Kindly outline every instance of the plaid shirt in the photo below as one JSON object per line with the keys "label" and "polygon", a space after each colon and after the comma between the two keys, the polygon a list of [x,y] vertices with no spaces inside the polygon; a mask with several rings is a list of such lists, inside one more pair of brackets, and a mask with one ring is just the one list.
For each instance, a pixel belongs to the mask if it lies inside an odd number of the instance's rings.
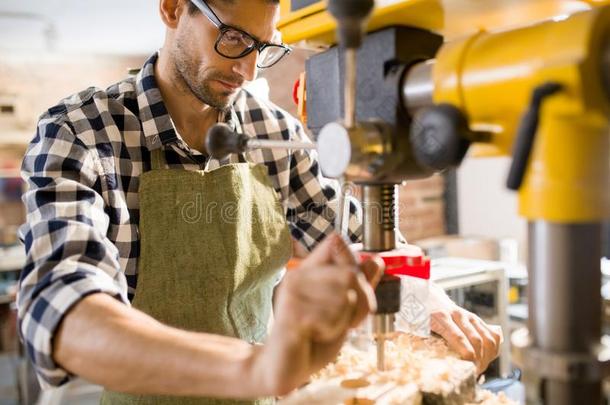
{"label": "plaid shirt", "polygon": [[[156,54],[148,60],[139,74],[103,90],[91,88],[64,100],[41,116],[36,134],[24,158],[22,173],[29,186],[24,198],[28,214],[20,233],[27,252],[27,261],[21,277],[18,298],[20,334],[44,386],[58,386],[70,380],[71,376],[54,362],[52,355],[52,341],[58,326],[66,312],[87,295],[100,292],[109,294],[129,305],[137,286],[139,247],[139,176],[150,169],[150,151],[164,147],[168,167],[176,169],[199,170],[205,167],[207,157],[187,145],[177,133],[164,104],[154,76],[154,68],[157,58]],[[244,159],[267,166],[272,183],[281,198],[293,237],[310,250],[332,230],[337,204],[337,183],[321,176],[315,151],[256,150],[239,157],[234,156],[223,162],[210,162],[212,167]],[[224,121],[246,135],[266,139],[303,141],[308,139],[298,121],[271,103],[256,98],[244,90],[240,92],[230,112],[225,115]],[[349,237],[355,242],[360,232],[358,206],[350,203]]]}

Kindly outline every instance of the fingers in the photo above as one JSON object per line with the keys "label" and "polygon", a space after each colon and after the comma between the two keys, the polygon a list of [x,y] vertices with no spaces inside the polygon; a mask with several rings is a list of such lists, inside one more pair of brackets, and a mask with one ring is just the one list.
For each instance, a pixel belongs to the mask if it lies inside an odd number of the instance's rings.
{"label": "fingers", "polygon": [[345,334],[348,329],[352,314],[354,310],[346,293],[345,299],[345,303],[341,306],[345,309],[342,311],[334,311],[321,303],[309,303],[309,305],[303,304],[304,316],[300,322],[308,327],[311,332],[310,336],[314,342],[330,342]]}
{"label": "fingers", "polygon": [[486,348],[486,356],[484,359],[481,372],[485,370],[493,360],[499,356],[502,343],[503,343],[503,338],[502,329],[498,326],[493,326],[487,324],[474,314],[471,321],[476,329],[477,329],[483,338],[483,341]]}
{"label": "fingers", "polygon": [[385,268],[385,264],[381,258],[377,256],[372,258],[365,261],[361,264],[361,270],[365,277],[367,282],[375,289],[380,280],[383,275],[383,272]]}
{"label": "fingers", "polygon": [[365,319],[368,314],[376,312],[377,308],[377,303],[374,290],[369,282],[368,282],[363,273],[356,273],[355,282],[353,290],[357,296],[357,301],[352,314],[350,325],[352,327],[356,327]]}
{"label": "fingers", "polygon": [[498,356],[503,337],[500,328],[488,326],[477,316],[460,308],[449,311],[439,311],[432,314],[431,319],[431,330],[445,338],[450,348],[457,352],[463,359],[473,361],[477,367],[478,374],[484,372],[492,361]]}
{"label": "fingers", "polygon": [[[301,316],[299,327],[309,329],[316,341],[326,341],[335,339],[338,334],[343,333],[351,326],[359,324],[370,312],[374,311],[376,304],[374,292],[364,275],[353,265],[316,265],[310,268],[300,268],[287,274],[284,280],[282,293],[289,296],[288,304],[283,304],[290,308],[280,308],[292,312],[294,317]],[[293,319],[288,322],[298,321]]]}
{"label": "fingers", "polygon": [[474,350],[475,356],[475,363],[479,369],[482,360],[485,358],[487,348],[485,344],[481,335],[471,322],[469,317],[463,311],[458,310],[451,312],[451,318],[460,329]]}
{"label": "fingers", "polygon": [[333,263],[340,265],[357,265],[358,263],[355,256],[350,249],[349,245],[337,234],[333,234],[328,237],[331,238],[331,244]]}
{"label": "fingers", "polygon": [[375,289],[383,275],[383,272],[385,265],[382,259],[375,257],[375,258],[367,260],[360,266],[360,271],[356,275],[356,280],[359,288],[355,289],[358,293],[362,292],[362,297],[359,293],[359,298],[363,298],[365,300],[358,305],[351,323],[351,327],[356,327],[365,319],[368,314],[373,313],[377,311],[377,303],[375,293]]}
{"label": "fingers", "polygon": [[499,348],[496,342],[491,334],[484,325],[481,321],[478,321],[474,319],[469,320],[479,335],[482,343],[482,348],[480,356],[479,367],[478,373],[482,373],[486,370],[489,365],[497,356]]}
{"label": "fingers", "polygon": [[501,346],[504,341],[504,339],[503,332],[501,327],[497,325],[485,325],[489,328],[488,329],[496,341],[498,346]]}
{"label": "fingers", "polygon": [[302,267],[308,267],[317,264],[335,263],[340,265],[344,264],[357,265],[357,261],[347,245],[339,235],[332,233],[323,240],[309,255],[302,263]]}
{"label": "fingers", "polygon": [[328,237],[300,264],[299,268],[287,274],[283,282],[284,292],[292,297],[290,308],[303,319],[299,327],[307,329],[316,341],[328,341],[336,338],[337,334],[344,333],[350,327],[354,327],[361,323],[368,314],[376,311],[376,300],[373,286],[377,284],[382,274],[383,261],[378,258],[367,260],[362,265],[358,264],[348,245],[338,235],[334,234]]}
{"label": "fingers", "polygon": [[[347,316],[348,326],[354,327],[361,323],[366,317],[369,314],[376,311],[376,300],[374,291],[371,285],[366,278],[363,272],[360,272],[357,267],[343,265],[330,267],[319,277],[319,282],[315,288],[304,289],[302,293],[307,296],[312,300],[325,306],[325,310],[335,312],[337,318]],[[370,263],[373,277],[377,277],[376,264]],[[339,325],[337,322],[334,326]],[[343,327],[343,323],[339,324]]]}
{"label": "fingers", "polygon": [[309,267],[313,265],[327,263],[331,262],[332,252],[332,248],[336,235],[331,234],[316,247],[301,263],[301,267]]}
{"label": "fingers", "polygon": [[445,339],[450,349],[459,354],[462,359],[475,362],[477,358],[475,350],[470,342],[462,331],[455,323],[448,311],[439,311],[431,314],[431,330]]}

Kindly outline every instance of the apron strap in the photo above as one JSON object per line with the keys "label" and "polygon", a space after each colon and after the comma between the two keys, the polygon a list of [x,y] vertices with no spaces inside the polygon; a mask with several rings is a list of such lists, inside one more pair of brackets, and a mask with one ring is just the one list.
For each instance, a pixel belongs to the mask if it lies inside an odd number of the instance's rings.
{"label": "apron strap", "polygon": [[152,151],[151,152],[151,169],[154,170],[161,170],[165,169],[166,166],[165,151],[164,147],[161,147]]}

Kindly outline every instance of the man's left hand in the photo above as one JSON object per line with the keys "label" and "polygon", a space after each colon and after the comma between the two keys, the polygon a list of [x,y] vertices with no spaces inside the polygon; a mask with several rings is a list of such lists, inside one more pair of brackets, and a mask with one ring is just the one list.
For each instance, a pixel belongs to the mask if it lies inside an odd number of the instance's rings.
{"label": "man's left hand", "polygon": [[450,299],[441,288],[436,285],[432,284],[430,290],[432,304],[430,325],[432,331],[445,339],[451,349],[457,352],[463,359],[474,362],[477,368],[477,373],[480,374],[484,372],[492,361],[498,356],[503,339],[502,331],[500,327],[487,324],[476,315],[457,306]]}

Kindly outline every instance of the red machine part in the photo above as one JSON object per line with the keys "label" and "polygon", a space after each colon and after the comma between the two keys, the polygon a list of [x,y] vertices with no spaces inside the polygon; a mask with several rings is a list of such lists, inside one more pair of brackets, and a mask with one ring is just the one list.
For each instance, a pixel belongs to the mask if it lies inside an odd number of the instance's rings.
{"label": "red machine part", "polygon": [[365,260],[375,255],[380,256],[386,265],[385,274],[400,276],[401,275],[414,277],[429,280],[430,276],[431,263],[430,258],[422,255],[414,255],[407,251],[398,249],[400,250],[385,252],[376,254],[367,252],[360,252],[360,256],[361,260]]}

